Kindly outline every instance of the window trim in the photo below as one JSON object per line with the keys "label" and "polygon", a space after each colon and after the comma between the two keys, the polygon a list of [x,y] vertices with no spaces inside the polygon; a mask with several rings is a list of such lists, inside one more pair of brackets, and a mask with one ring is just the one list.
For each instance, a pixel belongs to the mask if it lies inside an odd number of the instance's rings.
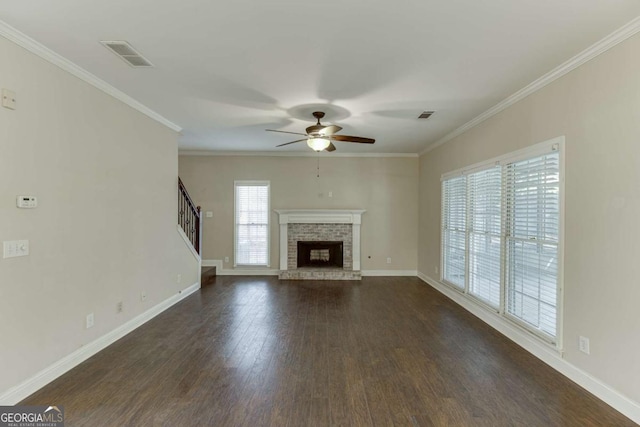
{"label": "window trim", "polygon": [[[233,217],[234,241],[234,252],[233,267],[245,267],[250,268],[259,267],[257,268],[265,267],[270,268],[271,236],[271,195],[270,180],[234,180],[234,213]],[[267,237],[266,235],[267,244],[266,264],[241,264],[237,262],[238,238],[238,228],[237,217],[238,207],[237,188],[240,186],[266,186],[268,194],[267,201]]]}
{"label": "window trim", "polygon": [[[440,261],[439,282],[486,310],[496,314],[521,329],[531,334],[547,345],[551,346],[558,352],[563,352],[564,298],[564,253],[565,207],[565,136],[559,136],[522,149],[451,171],[441,175],[441,182],[462,175],[467,175],[500,165],[501,166],[538,156],[554,151],[559,152],[559,210],[557,255],[558,259],[556,298],[556,336],[552,337],[531,327],[516,317],[509,314],[506,309],[506,283],[504,275],[506,271],[506,256],[502,255],[501,268],[501,293],[499,310],[480,299],[473,296],[468,290],[468,266],[465,276],[465,285],[464,290],[444,280],[444,259],[443,236],[444,224],[443,185],[441,185],[440,201],[441,205],[440,244]],[[502,232],[503,247],[506,242],[504,231],[506,218],[502,215]],[[505,191],[503,178],[503,192]],[[469,214],[467,210],[467,221]],[[467,240],[465,247],[469,244]]]}

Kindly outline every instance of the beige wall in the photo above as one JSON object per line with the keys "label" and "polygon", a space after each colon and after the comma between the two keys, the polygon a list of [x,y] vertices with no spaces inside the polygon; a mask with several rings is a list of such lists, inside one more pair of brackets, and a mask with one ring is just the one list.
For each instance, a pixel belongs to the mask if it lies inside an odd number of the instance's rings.
{"label": "beige wall", "polygon": [[[213,211],[213,218],[204,218],[203,260],[230,258],[230,263],[224,265],[224,269],[233,268],[234,210],[234,180],[269,180],[271,184],[271,209],[303,208],[324,209],[358,208],[367,210],[362,219],[362,270],[417,270],[417,228],[418,158],[378,158],[322,157],[320,161],[320,178],[317,177],[317,157],[180,156],[179,165],[180,175],[195,202],[201,205],[204,211]],[[279,269],[278,215],[272,212],[270,263],[272,269]],[[392,258],[392,264],[386,264],[387,256]],[[329,190],[333,193],[333,198],[328,197]]]}
{"label": "beige wall", "polygon": [[[563,329],[566,360],[635,401],[640,402],[640,312],[638,305],[640,298],[640,248],[640,54],[640,36],[637,35],[476,127],[420,158],[420,212],[419,271],[430,277],[438,277],[434,269],[440,262],[440,174],[562,135],[566,135],[564,325]],[[578,351],[579,335],[591,338],[591,355],[586,355]]]}
{"label": "beige wall", "polygon": [[[30,256],[0,260],[0,395],[66,356],[197,281],[197,263],[177,233],[177,134],[64,71],[0,37],[0,86],[17,92],[18,106],[16,112],[0,107],[0,240],[29,239],[31,252]],[[36,195],[40,204],[36,210],[22,210],[15,207],[16,195]],[[95,313],[95,327],[85,330],[85,316],[91,312]],[[124,302],[124,313],[116,313],[116,303]],[[139,301],[142,290],[147,292],[147,302]],[[176,284],[177,274],[182,274],[182,284]]]}

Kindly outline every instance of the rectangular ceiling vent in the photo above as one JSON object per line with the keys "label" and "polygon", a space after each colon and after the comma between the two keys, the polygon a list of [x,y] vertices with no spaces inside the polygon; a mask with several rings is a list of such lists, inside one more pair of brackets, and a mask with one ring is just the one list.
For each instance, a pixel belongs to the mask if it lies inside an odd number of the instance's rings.
{"label": "rectangular ceiling vent", "polygon": [[102,44],[132,67],[140,68],[141,67],[153,67],[153,64],[132,47],[127,41],[101,41],[100,43]]}
{"label": "rectangular ceiling vent", "polygon": [[428,119],[430,117],[434,114],[434,111],[425,111],[421,114],[420,114],[418,118],[421,119]]}

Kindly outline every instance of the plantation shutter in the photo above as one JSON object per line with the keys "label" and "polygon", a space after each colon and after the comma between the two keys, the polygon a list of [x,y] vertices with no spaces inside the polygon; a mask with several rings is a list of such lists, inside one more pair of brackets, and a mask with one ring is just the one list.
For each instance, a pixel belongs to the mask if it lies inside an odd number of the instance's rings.
{"label": "plantation shutter", "polygon": [[465,288],[466,242],[466,176],[458,176],[443,181],[442,188],[442,234],[443,264],[442,271],[444,280],[457,287],[463,289]]}
{"label": "plantation shutter", "polygon": [[240,182],[235,184],[235,205],[236,248],[235,261],[236,265],[268,265],[269,233],[269,183],[244,183]]}
{"label": "plantation shutter", "polygon": [[558,151],[506,165],[505,172],[506,257],[506,312],[553,339],[556,335],[557,313],[558,275],[559,209],[559,154]]}
{"label": "plantation shutter", "polygon": [[469,282],[469,293],[497,309],[500,305],[501,283],[501,249],[502,245],[501,228],[501,201],[502,171],[500,165],[492,168],[468,175],[469,201],[469,266],[468,270]]}

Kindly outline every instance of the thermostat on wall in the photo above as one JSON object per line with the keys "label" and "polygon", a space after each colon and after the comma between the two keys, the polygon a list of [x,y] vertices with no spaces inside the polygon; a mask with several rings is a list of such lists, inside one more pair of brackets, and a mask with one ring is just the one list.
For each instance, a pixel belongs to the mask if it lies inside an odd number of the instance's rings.
{"label": "thermostat on wall", "polygon": [[37,198],[34,196],[17,196],[17,207],[20,208],[36,208],[37,206]]}

